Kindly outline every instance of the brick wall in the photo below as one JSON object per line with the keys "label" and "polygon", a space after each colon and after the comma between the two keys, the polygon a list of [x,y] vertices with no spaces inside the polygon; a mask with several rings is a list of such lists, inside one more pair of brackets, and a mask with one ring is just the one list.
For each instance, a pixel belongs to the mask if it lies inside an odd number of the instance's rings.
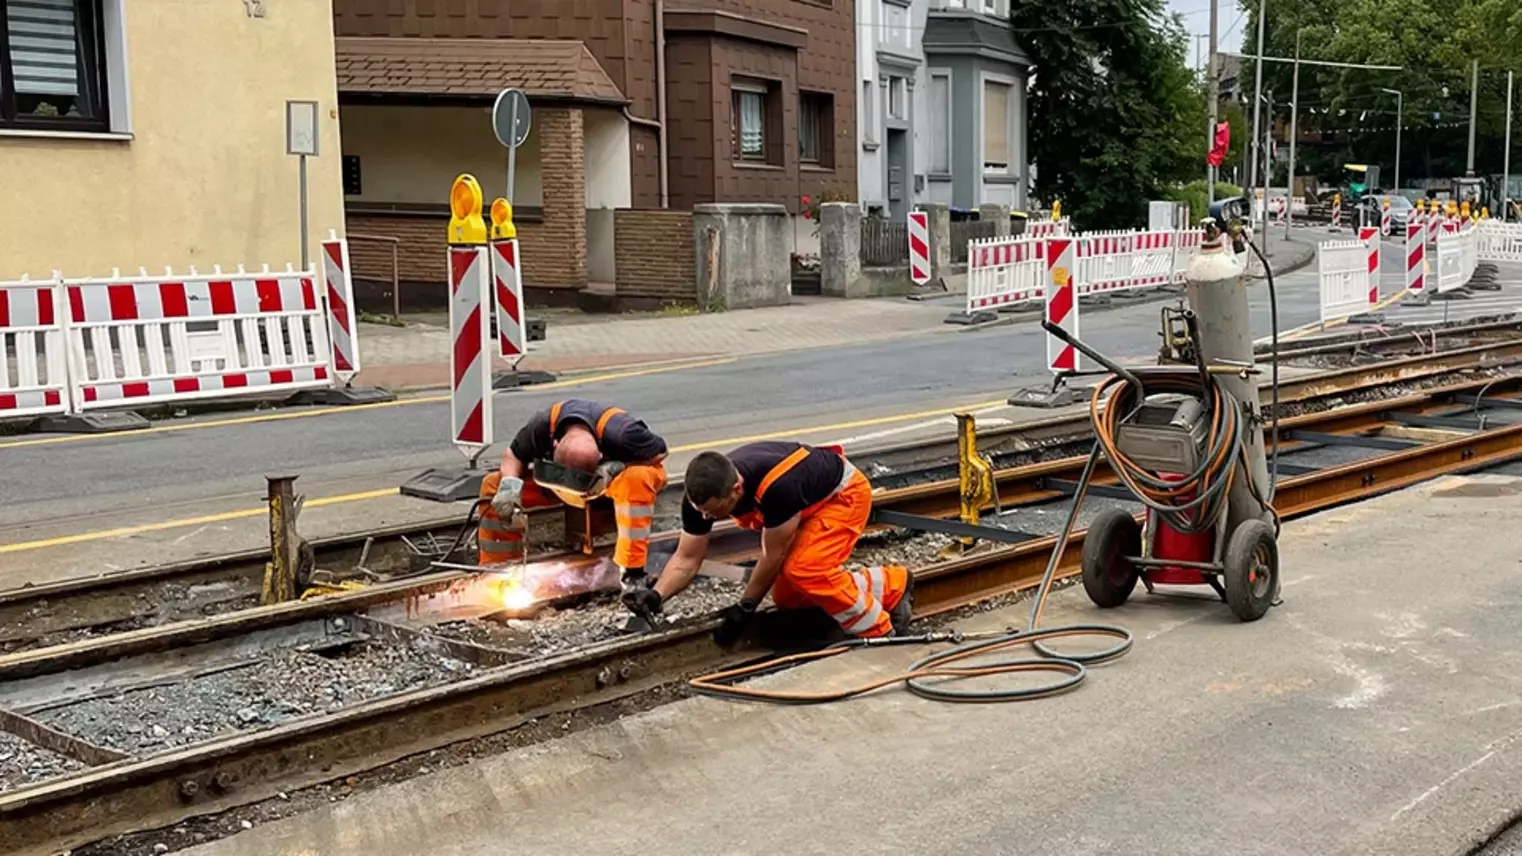
{"label": "brick wall", "polygon": [[619,297],[653,298],[694,302],[696,297],[692,216],[689,211],[622,209],[615,211],[615,260],[617,277],[616,292]]}
{"label": "brick wall", "polygon": [[[535,114],[536,129],[541,135],[541,179],[545,203],[543,222],[532,239],[520,232],[525,260],[524,285],[558,288],[583,288],[587,283],[585,143],[582,111],[578,108],[538,110]],[[529,266],[530,253],[544,253],[538,265]]]}

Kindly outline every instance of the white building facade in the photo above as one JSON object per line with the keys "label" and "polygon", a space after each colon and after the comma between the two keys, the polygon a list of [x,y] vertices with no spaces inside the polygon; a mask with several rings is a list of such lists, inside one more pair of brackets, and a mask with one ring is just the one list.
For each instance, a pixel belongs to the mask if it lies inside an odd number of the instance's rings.
{"label": "white building facade", "polygon": [[1027,203],[1029,180],[1026,97],[1031,64],[1015,41],[1007,18],[1007,0],[857,0],[858,133],[861,150],[858,159],[858,193],[864,209],[897,219],[920,203],[940,203],[964,210],[992,203],[1023,209]]}

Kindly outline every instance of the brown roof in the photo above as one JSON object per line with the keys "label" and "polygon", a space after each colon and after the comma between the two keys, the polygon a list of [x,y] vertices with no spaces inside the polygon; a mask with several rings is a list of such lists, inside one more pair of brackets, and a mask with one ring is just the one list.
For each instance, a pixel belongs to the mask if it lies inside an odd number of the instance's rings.
{"label": "brown roof", "polygon": [[628,101],[583,43],[574,40],[401,38],[336,37],[337,90],[344,94],[381,94],[459,96],[493,96],[506,87],[518,88],[531,98],[624,103]]}

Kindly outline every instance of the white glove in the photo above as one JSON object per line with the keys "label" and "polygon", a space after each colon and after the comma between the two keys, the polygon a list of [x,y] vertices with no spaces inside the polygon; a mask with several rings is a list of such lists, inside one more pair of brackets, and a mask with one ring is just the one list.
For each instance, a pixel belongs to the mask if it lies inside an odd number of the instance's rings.
{"label": "white glove", "polygon": [[518,477],[503,476],[500,481],[497,491],[491,502],[492,507],[501,518],[508,521],[521,509],[521,496],[524,484],[523,479]]}
{"label": "white glove", "polygon": [[624,469],[624,463],[613,461],[605,461],[598,466],[594,472],[594,479],[591,487],[587,492],[587,496],[600,496],[606,491],[611,483]]}

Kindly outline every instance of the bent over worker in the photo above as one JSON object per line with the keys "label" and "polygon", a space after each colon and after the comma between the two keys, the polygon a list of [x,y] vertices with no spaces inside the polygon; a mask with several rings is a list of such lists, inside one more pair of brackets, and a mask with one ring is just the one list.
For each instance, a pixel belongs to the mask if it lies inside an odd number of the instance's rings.
{"label": "bent over worker", "polygon": [[[483,479],[480,497],[493,499],[482,511],[478,532],[479,560],[484,566],[523,559],[523,527],[513,520],[519,511],[566,502],[577,505],[603,494],[613,499],[617,529],[614,561],[619,565],[626,587],[643,579],[656,496],[668,483],[663,464],[668,445],[642,422],[618,408],[586,400],[568,399],[534,415],[518,432],[503,457],[501,468]],[[547,459],[568,468],[596,474],[591,489],[576,495],[562,487],[537,484],[533,476],[533,462]]]}
{"label": "bent over worker", "polygon": [[676,553],[652,588],[634,594],[646,610],[659,611],[662,602],[686,586],[703,561],[714,520],[732,516],[741,526],[762,532],[762,554],[748,580],[739,604],[728,609],[717,637],[722,645],[735,642],[769,591],[776,606],[789,610],[814,605],[828,613],[848,636],[875,637],[906,633],[912,605],[912,578],[905,567],[892,565],[849,571],[844,567],[865,529],[871,509],[871,487],[866,477],[847,461],[839,447],[819,448],[792,442],[758,442],[740,446],[727,455],[709,451],[699,454],[686,468],[683,527]]}

